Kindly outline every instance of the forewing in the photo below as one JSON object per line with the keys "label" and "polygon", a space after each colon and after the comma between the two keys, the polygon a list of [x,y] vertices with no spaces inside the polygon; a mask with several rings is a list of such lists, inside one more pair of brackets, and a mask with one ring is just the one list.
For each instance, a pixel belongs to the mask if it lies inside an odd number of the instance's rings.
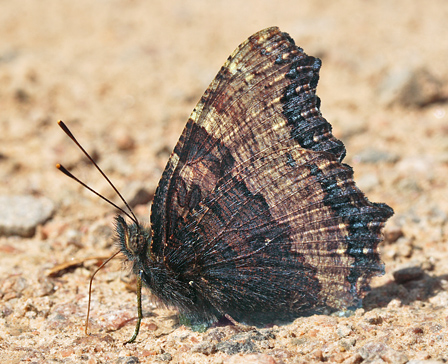
{"label": "forewing", "polygon": [[254,35],[237,48],[224,65],[192,113],[169,161],[155,195],[151,218],[153,233],[152,254],[184,280],[194,287],[220,311],[226,309],[238,316],[237,310],[259,310],[255,302],[276,299],[290,311],[321,305],[339,307],[349,305],[361,298],[372,275],[383,271],[376,247],[380,239],[380,229],[392,212],[388,206],[370,203],[353,182],[351,168],[341,163],[345,153],[344,145],[331,134],[331,127],[319,111],[320,101],[315,92],[321,60],[308,56],[296,46],[290,37],[276,28],[269,28]]}

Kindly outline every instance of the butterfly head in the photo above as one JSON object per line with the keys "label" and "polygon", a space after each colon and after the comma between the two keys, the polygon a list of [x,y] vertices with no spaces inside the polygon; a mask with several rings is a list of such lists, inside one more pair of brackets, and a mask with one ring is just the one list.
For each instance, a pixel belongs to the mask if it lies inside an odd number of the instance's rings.
{"label": "butterfly head", "polygon": [[149,245],[151,241],[151,233],[149,228],[144,227],[137,223],[128,224],[122,216],[118,215],[115,219],[116,232],[118,237],[118,241],[120,248],[121,252],[131,261],[135,260],[139,257],[146,254]]}

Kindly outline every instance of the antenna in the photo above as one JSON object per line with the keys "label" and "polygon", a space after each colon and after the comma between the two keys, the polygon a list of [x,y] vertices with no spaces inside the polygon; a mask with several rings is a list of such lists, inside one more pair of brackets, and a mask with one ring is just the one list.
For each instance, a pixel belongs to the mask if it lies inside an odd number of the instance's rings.
{"label": "antenna", "polygon": [[[130,219],[139,227],[138,221],[135,215],[129,205],[114,185],[88,153],[80,144],[73,135],[63,121],[59,120],[58,124],[61,128],[81,150],[106,180],[120,198],[130,212],[129,213],[90,187],[76,177],[64,167],[60,164],[55,165],[59,170],[67,176],[71,178],[96,195],[113,206],[124,214]],[[111,260],[122,251],[119,250],[100,265],[92,275],[89,284],[88,307],[85,328],[85,333],[88,334],[88,327],[90,312],[93,279],[96,274],[100,270]],[[138,333],[137,327],[132,340],[134,340]],[[140,302],[139,320],[141,321],[141,304]]]}
{"label": "antenna", "polygon": [[89,154],[81,145],[76,139],[62,120],[58,120],[58,124],[61,128],[72,140],[97,169],[106,180],[116,193],[128,209],[130,214],[125,211],[114,203],[94,190],[76,177],[60,164],[57,164],[56,167],[62,172],[69,177],[73,179],[90,191],[110,204],[123,213],[128,217],[138,226],[138,221],[135,215],[125,199],[123,197],[114,185]]}

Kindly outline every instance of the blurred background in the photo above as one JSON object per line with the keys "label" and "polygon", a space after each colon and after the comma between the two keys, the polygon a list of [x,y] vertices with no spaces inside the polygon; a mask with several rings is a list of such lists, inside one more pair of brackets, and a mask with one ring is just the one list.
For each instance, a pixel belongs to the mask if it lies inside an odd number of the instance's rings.
{"label": "blurred background", "polygon": [[[55,283],[46,281],[44,270],[73,259],[110,254],[113,250],[110,233],[112,208],[56,170],[55,163],[62,163],[84,181],[104,195],[117,201],[113,191],[56,124],[57,119],[63,119],[144,220],[148,221],[148,206],[167,160],[194,106],[231,52],[250,35],[274,24],[289,34],[307,53],[323,60],[317,92],[322,101],[321,111],[347,148],[347,162],[354,167],[357,183],[372,201],[385,202],[395,209],[396,215],[388,226],[387,238],[390,245],[384,255],[388,274],[401,264],[417,260],[418,265],[428,261],[438,276],[448,275],[446,244],[448,157],[447,89],[448,71],[448,4],[445,0],[423,1],[391,0],[289,1],[206,1],[80,0],[0,1],[0,197],[0,277],[3,285],[1,307],[15,307],[40,288],[44,298],[54,291]],[[83,268],[79,280],[65,277],[65,281],[55,287],[68,292],[79,286],[85,299],[85,280],[91,270]],[[28,196],[38,200],[13,200],[13,196]],[[11,276],[22,277],[21,283],[10,283]],[[377,285],[392,279],[387,274]],[[19,228],[8,234],[10,225]],[[131,311],[134,297],[129,295]]]}
{"label": "blurred background", "polygon": [[[0,141],[1,194],[30,193],[44,194],[62,204],[70,190],[80,189],[53,169],[55,161],[74,167],[82,157],[54,122],[59,119],[65,120],[85,146],[96,153],[103,166],[118,184],[129,176],[135,176],[148,186],[156,184],[167,159],[193,107],[230,53],[252,33],[275,24],[291,35],[308,54],[320,57],[323,61],[318,93],[322,100],[322,112],[334,127],[336,136],[344,137],[349,157],[358,151],[351,144],[409,156],[425,154],[421,140],[429,137],[428,133],[412,136],[432,123],[446,123],[443,105],[430,106],[432,102],[447,96],[440,87],[447,79],[448,40],[446,36],[446,19],[448,7],[443,1],[336,1],[244,1],[174,1],[166,2],[124,1],[24,1],[2,2],[0,16]],[[89,165],[84,172],[91,182],[98,174]],[[423,83],[427,90],[408,90],[411,83]],[[108,195],[104,182],[100,179],[95,186]],[[430,131],[434,146],[440,133]]]}

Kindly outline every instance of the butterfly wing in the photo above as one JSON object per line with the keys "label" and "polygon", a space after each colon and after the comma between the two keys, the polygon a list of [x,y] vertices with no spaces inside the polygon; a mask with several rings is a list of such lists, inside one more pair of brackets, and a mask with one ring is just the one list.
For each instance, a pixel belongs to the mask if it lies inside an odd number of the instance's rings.
{"label": "butterfly wing", "polygon": [[156,192],[151,214],[152,238],[151,253],[180,281],[186,282],[193,292],[192,306],[188,309],[200,317],[205,310],[229,314],[236,319],[247,320],[257,314],[293,313],[319,306],[343,307],[359,303],[373,275],[381,274],[384,270],[377,251],[382,226],[393,213],[387,205],[371,203],[355,185],[351,168],[341,162],[345,154],[344,144],[332,135],[331,126],[319,112],[320,101],[315,93],[321,61],[306,55],[287,34],[280,32],[278,28],[269,28],[253,35],[236,49],[224,65],[192,113],[167,165]]}

